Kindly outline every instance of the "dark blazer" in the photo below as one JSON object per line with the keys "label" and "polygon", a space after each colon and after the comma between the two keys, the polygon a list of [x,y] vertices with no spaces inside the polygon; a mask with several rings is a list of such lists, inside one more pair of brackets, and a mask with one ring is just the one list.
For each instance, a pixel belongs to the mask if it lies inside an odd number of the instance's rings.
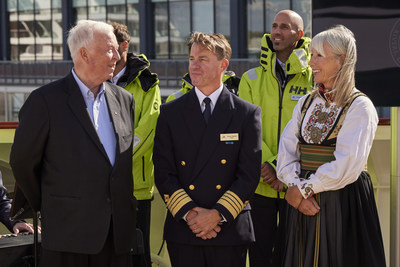
{"label": "dark blazer", "polygon": [[16,131],[10,158],[10,162],[16,181],[34,210],[41,211],[42,233],[42,247],[52,250],[88,254],[98,253],[103,246],[109,232],[111,221],[113,229],[115,247],[117,252],[128,252],[133,244],[136,200],[133,195],[132,164],[132,153],[134,121],[134,101],[132,95],[119,87],[105,82],[105,94],[117,142],[115,164],[112,166],[94,127],[80,90],[71,72],[68,76],[44,86],[32,92],[20,111],[19,116],[20,123]]}
{"label": "dark blazer", "polygon": [[[254,236],[248,202],[254,192],[259,181],[261,161],[261,135],[260,108],[233,95],[224,87],[207,125],[205,124],[195,90],[192,90],[178,99],[161,106],[161,111],[156,129],[153,159],[155,167],[155,183],[169,210],[164,227],[164,236],[167,241],[189,244],[208,245],[235,245],[244,244],[254,241]],[[182,218],[189,210],[197,206],[210,209],[215,208],[223,215],[227,222],[222,225],[222,230],[215,239],[203,240],[195,236]],[[231,136],[220,136],[225,133]]]}

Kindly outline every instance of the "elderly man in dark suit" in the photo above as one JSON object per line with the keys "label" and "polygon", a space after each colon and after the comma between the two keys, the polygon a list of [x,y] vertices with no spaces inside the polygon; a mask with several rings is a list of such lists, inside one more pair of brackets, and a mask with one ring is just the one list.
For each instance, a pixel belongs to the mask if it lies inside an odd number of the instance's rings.
{"label": "elderly man in dark suit", "polygon": [[82,20],[69,31],[68,44],[74,64],[73,70],[65,77],[33,91],[22,108],[19,115],[20,124],[16,130],[10,161],[16,181],[34,210],[41,211],[42,231],[42,247],[41,266],[74,267],[89,267],[131,266],[130,250],[134,240],[135,210],[136,202],[133,196],[132,163],[132,153],[134,121],[134,101],[132,95],[121,88],[105,82],[112,77],[116,63],[119,59],[118,44],[111,25],[101,22]]}
{"label": "elderly man in dark suit", "polygon": [[260,108],[233,95],[222,83],[223,74],[228,66],[231,53],[230,45],[223,35],[199,33],[192,34],[189,44],[189,72],[195,89],[175,100],[161,106],[161,112],[157,123],[153,159],[155,167],[155,179],[156,185],[169,210],[165,223],[164,236],[167,242],[170,259],[173,267],[189,266],[194,267],[217,266],[244,267],[246,262],[246,253],[249,243],[254,241],[254,233],[250,215],[248,202],[258,183],[261,159],[261,137]]}

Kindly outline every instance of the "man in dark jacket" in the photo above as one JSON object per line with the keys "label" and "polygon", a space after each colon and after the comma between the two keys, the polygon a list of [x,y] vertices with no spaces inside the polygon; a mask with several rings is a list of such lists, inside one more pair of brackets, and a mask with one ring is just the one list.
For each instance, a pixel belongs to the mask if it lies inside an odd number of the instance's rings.
{"label": "man in dark jacket", "polygon": [[135,235],[136,200],[133,195],[132,160],[132,153],[134,129],[134,98],[122,88],[106,82],[112,78],[116,63],[120,58],[117,50],[118,44],[111,25],[99,21],[81,20],[69,32],[67,40],[74,66],[67,76],[33,91],[24,104],[19,113],[19,125],[16,131],[10,157],[10,164],[17,183],[34,211],[41,211],[42,234],[41,239],[41,267],[132,267],[131,251]]}
{"label": "man in dark jacket", "polygon": [[2,175],[0,171],[0,222],[4,224],[10,232],[17,234],[21,232],[26,232],[33,233],[34,231],[33,225],[19,220],[11,220],[10,218],[11,204],[12,201],[7,197],[7,191],[2,182]]}

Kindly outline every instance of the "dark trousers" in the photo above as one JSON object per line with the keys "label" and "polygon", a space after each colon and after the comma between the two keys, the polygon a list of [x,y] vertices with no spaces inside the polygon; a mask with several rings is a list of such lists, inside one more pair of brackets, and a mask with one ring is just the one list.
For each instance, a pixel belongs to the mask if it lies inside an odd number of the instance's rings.
{"label": "dark trousers", "polygon": [[46,249],[42,247],[41,250],[40,267],[132,267],[132,258],[130,253],[122,254],[116,254],[115,252],[113,240],[112,229],[110,229],[109,234],[107,238],[104,246],[102,250],[97,254],[83,254],[66,252],[62,252],[50,250]]}
{"label": "dark trousers", "polygon": [[235,267],[246,267],[246,254],[248,246],[247,245],[237,246],[197,246],[185,244],[172,243],[167,241],[167,246],[172,267],[220,267],[224,266]]}
{"label": "dark trousers", "polygon": [[135,267],[151,267],[150,244],[150,229],[151,209],[151,200],[137,200],[137,223],[136,227],[142,231],[143,235],[144,255],[133,255],[133,262]]}
{"label": "dark trousers", "polygon": [[282,260],[282,249],[284,242],[284,229],[285,215],[286,199],[270,198],[255,194],[250,201],[251,207],[251,214],[256,238],[256,242],[251,244],[249,248],[249,258],[251,267],[269,267],[271,266],[276,267],[281,266]]}

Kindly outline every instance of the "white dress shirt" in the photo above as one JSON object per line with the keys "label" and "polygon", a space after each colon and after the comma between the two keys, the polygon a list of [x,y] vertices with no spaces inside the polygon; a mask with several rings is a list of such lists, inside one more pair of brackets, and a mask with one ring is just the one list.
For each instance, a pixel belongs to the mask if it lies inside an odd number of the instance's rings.
{"label": "white dress shirt", "polygon": [[204,98],[208,97],[211,101],[210,100],[211,113],[211,115],[213,111],[216,103],[221,93],[223,88],[223,84],[221,84],[221,86],[211,94],[208,96],[204,95],[197,87],[195,87],[195,91],[198,98],[202,113],[205,109],[205,103],[203,102]]}
{"label": "white dress shirt", "polygon": [[[210,100],[211,115],[213,111],[216,103],[221,93],[223,88],[223,84],[221,84],[221,86],[211,94],[208,96],[204,95],[196,86],[195,88],[195,92],[198,98],[202,113],[205,109],[205,104],[203,101],[206,97],[210,98],[211,102]],[[226,221],[225,217],[221,214],[220,213],[221,218],[222,218],[220,222],[226,222]],[[186,218],[189,212],[187,212],[183,217],[184,220],[187,221]]]}

